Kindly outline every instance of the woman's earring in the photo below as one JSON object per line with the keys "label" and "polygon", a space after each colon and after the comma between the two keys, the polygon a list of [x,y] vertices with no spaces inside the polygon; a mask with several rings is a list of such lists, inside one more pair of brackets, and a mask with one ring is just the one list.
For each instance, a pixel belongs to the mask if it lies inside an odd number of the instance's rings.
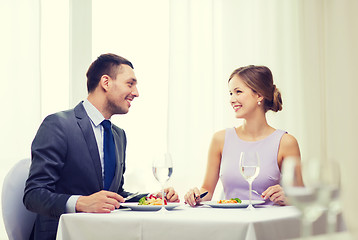
{"label": "woman's earring", "polygon": [[258,101],[258,105],[260,106],[261,105],[261,101]]}

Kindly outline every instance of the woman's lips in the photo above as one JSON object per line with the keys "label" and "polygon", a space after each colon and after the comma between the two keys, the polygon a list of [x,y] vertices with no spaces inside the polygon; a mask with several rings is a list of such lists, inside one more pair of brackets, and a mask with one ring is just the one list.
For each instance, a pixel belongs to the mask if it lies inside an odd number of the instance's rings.
{"label": "woman's lips", "polygon": [[234,105],[233,108],[236,113],[242,106],[243,105]]}

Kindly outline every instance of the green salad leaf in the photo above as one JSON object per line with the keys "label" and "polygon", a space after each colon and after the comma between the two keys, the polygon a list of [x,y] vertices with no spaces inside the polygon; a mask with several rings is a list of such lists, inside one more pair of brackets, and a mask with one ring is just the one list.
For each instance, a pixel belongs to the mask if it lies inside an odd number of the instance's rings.
{"label": "green salad leaf", "polygon": [[239,203],[243,202],[240,200],[242,199],[236,198],[232,198],[229,200],[235,200]]}
{"label": "green salad leaf", "polygon": [[144,197],[146,196],[142,197],[139,201],[138,205],[148,205],[147,200],[146,202],[146,197]]}

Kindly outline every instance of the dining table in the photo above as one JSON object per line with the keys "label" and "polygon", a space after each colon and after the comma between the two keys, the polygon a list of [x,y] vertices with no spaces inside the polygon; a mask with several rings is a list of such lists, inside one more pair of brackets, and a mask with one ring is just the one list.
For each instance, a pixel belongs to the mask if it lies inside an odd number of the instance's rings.
{"label": "dining table", "polygon": [[[293,206],[266,206],[256,205],[254,210],[250,210],[245,208],[217,207],[205,204],[195,207],[191,207],[185,204],[178,204],[169,211],[163,213],[154,209],[146,210],[126,207],[115,210],[110,213],[103,214],[95,213],[74,213],[61,215],[58,227],[57,240],[79,240],[77,239],[96,240],[130,239],[141,240],[180,240],[187,239],[224,240],[226,239],[255,240],[263,239],[268,240],[291,239],[300,237],[300,218],[301,214],[299,210]],[[324,233],[326,220],[320,217],[313,225],[313,233],[320,234]]]}

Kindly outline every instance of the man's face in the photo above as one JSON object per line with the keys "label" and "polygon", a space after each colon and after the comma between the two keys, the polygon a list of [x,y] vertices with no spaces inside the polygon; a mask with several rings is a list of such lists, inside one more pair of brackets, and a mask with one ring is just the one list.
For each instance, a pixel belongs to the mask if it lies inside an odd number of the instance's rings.
{"label": "man's face", "polygon": [[127,65],[123,64],[118,67],[118,73],[115,79],[109,78],[107,98],[107,105],[108,111],[112,114],[110,115],[117,114],[125,114],[128,112],[131,105],[131,102],[134,98],[139,96],[137,88],[137,81],[133,69]]}

